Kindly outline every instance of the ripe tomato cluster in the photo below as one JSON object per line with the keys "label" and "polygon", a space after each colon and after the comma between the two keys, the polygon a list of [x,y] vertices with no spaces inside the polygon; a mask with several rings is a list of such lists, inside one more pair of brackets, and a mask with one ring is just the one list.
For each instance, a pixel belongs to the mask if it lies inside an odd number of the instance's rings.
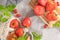
{"label": "ripe tomato cluster", "polygon": [[[34,6],[34,11],[37,16],[41,16],[44,15],[47,12],[46,18],[48,21],[54,21],[54,20],[57,20],[57,16],[55,15],[56,13],[53,12],[53,10],[55,10],[57,8],[57,6],[59,6],[60,5],[59,2],[56,2],[52,0],[51,1],[48,1],[48,0],[38,0],[38,4]],[[38,5],[39,4],[39,5]]]}
{"label": "ripe tomato cluster", "polygon": [[[29,17],[25,17],[22,22],[22,23],[20,22],[22,21],[17,20],[19,19],[14,19],[10,21],[10,27],[15,29],[15,33],[17,37],[25,35],[24,34],[24,28],[22,27],[21,28],[21,24],[22,24],[22,26],[23,26],[27,28],[29,28],[31,25],[31,21]],[[17,9],[14,9],[13,13],[14,12],[15,15],[16,13],[16,17],[20,17],[20,13],[19,15]]]}
{"label": "ripe tomato cluster", "polygon": [[[49,21],[53,21],[57,20],[57,16],[55,12],[52,10],[55,10],[57,7],[58,5],[59,7],[60,3],[59,2],[51,1],[50,2],[47,0],[38,0],[38,4],[34,6],[34,11],[37,16],[41,16],[45,14],[47,11],[46,19]],[[22,23],[17,19],[13,19],[10,23],[10,27],[15,29],[15,34],[18,36],[23,36],[24,34],[24,28],[20,27],[21,25],[20,24],[22,24],[22,26],[27,27],[25,28],[29,28],[31,25],[31,21],[29,17],[25,17],[22,22]],[[13,11],[17,18],[18,16],[18,19],[21,15],[22,14],[18,13],[17,9],[14,9]],[[47,28],[47,25],[45,23],[44,28]]]}
{"label": "ripe tomato cluster", "polygon": [[[56,14],[57,13],[53,11],[56,10],[57,6],[60,6],[60,3],[55,1],[56,0],[38,0],[37,6],[36,4],[34,7],[34,12],[37,16],[41,16],[44,15],[46,20],[49,21],[56,21],[58,18]],[[46,12],[46,16],[45,14]]]}
{"label": "ripe tomato cluster", "polygon": [[[22,26],[20,25],[21,23],[18,19],[13,19],[12,21],[11,19],[10,26],[10,27],[15,29],[15,34],[18,36],[23,36],[24,32],[24,28],[19,26]],[[22,24],[24,27],[29,28],[31,25],[31,21],[29,17],[25,17],[22,22]]]}

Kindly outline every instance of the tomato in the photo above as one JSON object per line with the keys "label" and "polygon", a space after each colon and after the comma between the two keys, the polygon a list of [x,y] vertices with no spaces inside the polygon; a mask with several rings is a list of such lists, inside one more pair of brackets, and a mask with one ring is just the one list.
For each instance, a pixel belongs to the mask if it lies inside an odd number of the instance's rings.
{"label": "tomato", "polygon": [[16,14],[18,12],[17,9],[15,9],[12,11]]}
{"label": "tomato", "polygon": [[19,22],[17,19],[13,19],[10,23],[10,27],[13,28],[18,28],[20,23]]}
{"label": "tomato", "polygon": [[49,21],[53,21],[57,20],[57,16],[55,12],[51,11],[53,12],[51,12],[46,15],[46,19]]}
{"label": "tomato", "polygon": [[44,28],[47,28],[47,24],[46,25],[45,23]]}
{"label": "tomato", "polygon": [[22,14],[17,13],[16,16],[17,17],[19,18],[21,15]]}
{"label": "tomato", "polygon": [[35,6],[34,7],[34,11],[37,16],[39,16],[44,15],[45,11],[45,8],[43,6],[37,5]]}
{"label": "tomato", "polygon": [[47,2],[46,7],[47,12],[48,11],[52,11],[56,9],[57,7],[57,3],[55,2]]}
{"label": "tomato", "polygon": [[19,36],[23,36],[24,35],[24,31],[23,28],[18,28],[15,32],[15,33],[19,38]]}
{"label": "tomato", "polygon": [[22,25],[28,28],[29,27],[31,26],[31,21],[29,17],[25,17],[23,20]]}
{"label": "tomato", "polygon": [[38,3],[43,6],[46,6],[47,0],[38,0]]}

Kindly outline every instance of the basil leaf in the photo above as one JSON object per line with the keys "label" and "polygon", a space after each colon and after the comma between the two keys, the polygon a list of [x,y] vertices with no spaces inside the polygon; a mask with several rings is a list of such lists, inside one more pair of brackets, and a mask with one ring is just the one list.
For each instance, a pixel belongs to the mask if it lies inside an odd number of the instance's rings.
{"label": "basil leaf", "polygon": [[1,14],[0,14],[0,20],[1,22],[1,18],[4,16]]}
{"label": "basil leaf", "polygon": [[42,35],[40,34],[39,36],[36,32],[32,32],[33,36],[33,38],[34,40],[38,40],[42,39]]}
{"label": "basil leaf", "polygon": [[2,5],[0,5],[0,10],[4,10],[6,8]]}
{"label": "basil leaf", "polygon": [[5,22],[9,19],[6,18],[1,18],[1,22]]}
{"label": "basil leaf", "polygon": [[17,40],[26,40],[28,36],[28,33],[27,33],[23,36],[18,38]]}
{"label": "basil leaf", "polygon": [[8,5],[7,8],[7,10],[12,12],[16,6],[17,5]]}
{"label": "basil leaf", "polygon": [[11,16],[10,12],[7,10],[6,9],[3,13],[5,17],[6,16],[8,18],[12,17]]}

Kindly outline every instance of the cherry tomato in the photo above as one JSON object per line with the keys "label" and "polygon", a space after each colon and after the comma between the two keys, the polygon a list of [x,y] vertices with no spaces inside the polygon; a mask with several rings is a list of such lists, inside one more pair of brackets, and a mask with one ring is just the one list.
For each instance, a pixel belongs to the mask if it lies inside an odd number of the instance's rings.
{"label": "cherry tomato", "polygon": [[14,9],[13,11],[16,15],[18,13],[17,9]]}
{"label": "cherry tomato", "polygon": [[18,28],[15,32],[15,33],[19,38],[19,36],[23,36],[24,35],[24,31],[23,28]]}
{"label": "cherry tomato", "polygon": [[19,22],[17,19],[13,19],[10,23],[10,27],[13,28],[18,28],[20,23]]}
{"label": "cherry tomato", "polygon": [[21,15],[22,14],[17,13],[16,16],[17,17],[19,18]]}
{"label": "cherry tomato", "polygon": [[45,23],[44,28],[47,28],[47,24],[46,25]]}
{"label": "cherry tomato", "polygon": [[22,25],[28,28],[29,27],[31,26],[31,21],[29,17],[25,17],[23,20]]}

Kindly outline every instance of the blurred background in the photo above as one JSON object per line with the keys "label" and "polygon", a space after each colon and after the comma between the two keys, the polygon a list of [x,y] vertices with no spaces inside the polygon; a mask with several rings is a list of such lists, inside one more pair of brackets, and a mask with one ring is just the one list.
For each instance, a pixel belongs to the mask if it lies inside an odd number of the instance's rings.
{"label": "blurred background", "polygon": [[7,6],[9,4],[18,4],[18,3],[22,1],[20,0],[0,0],[0,4],[5,5],[3,6]]}

